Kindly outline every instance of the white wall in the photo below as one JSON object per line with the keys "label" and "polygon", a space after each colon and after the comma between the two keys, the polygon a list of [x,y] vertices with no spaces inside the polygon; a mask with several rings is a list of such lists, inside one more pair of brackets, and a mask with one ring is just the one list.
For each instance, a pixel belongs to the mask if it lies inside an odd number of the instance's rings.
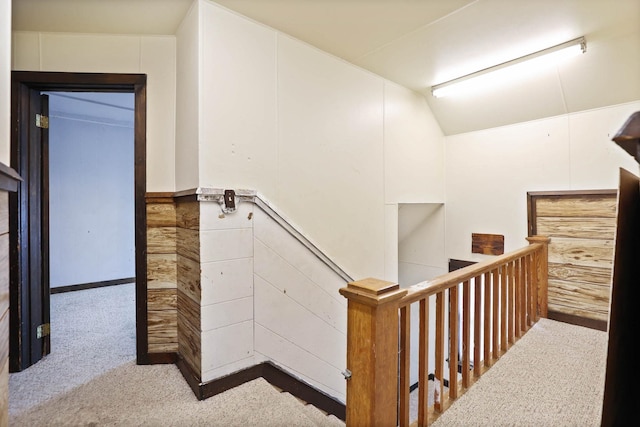
{"label": "white wall", "polygon": [[175,36],[150,36],[14,32],[13,37],[13,69],[27,71],[97,72],[112,73],[147,73],[147,192],[166,192],[175,190],[175,67],[176,56]]}
{"label": "white wall", "polygon": [[335,398],[345,400],[345,381],[341,373],[346,366],[346,301],[336,290],[346,285],[344,280],[323,263],[301,243],[295,239],[260,209],[254,209],[254,229],[255,351],[278,365],[284,366],[286,370]]}
{"label": "white wall", "polygon": [[6,166],[10,166],[10,102],[11,98],[10,93],[10,83],[11,79],[10,75],[11,67],[11,1],[0,2],[0,103],[0,162],[4,163]]}
{"label": "white wall", "polygon": [[610,140],[632,113],[640,109],[640,101],[616,106],[464,134],[446,137],[446,257],[467,260],[483,260],[486,256],[471,253],[471,233],[501,234],[505,236],[505,253],[526,245],[527,228],[526,191],[582,190],[593,189],[617,189],[620,166],[639,174],[638,164],[632,157]]}
{"label": "white wall", "polygon": [[445,210],[444,205],[440,203],[412,203],[412,204],[399,204],[398,220],[399,234],[398,242],[399,284],[404,287],[413,285],[446,273],[448,269],[448,261],[445,256],[444,246],[445,240],[444,230]]}
{"label": "white wall", "polygon": [[281,212],[333,260],[355,278],[376,277],[395,279],[394,258],[397,264],[397,242],[391,242],[389,228],[398,227],[388,206],[401,201],[441,201],[443,194],[442,145],[443,139],[423,97],[274,30],[231,12],[205,0],[200,0],[202,56],[200,106],[200,141],[199,186],[217,188],[248,188],[257,190],[278,206]]}
{"label": "white wall", "polygon": [[215,202],[200,203],[200,252],[201,274],[201,329],[202,367],[201,380],[205,382],[251,366],[264,360],[254,353],[254,282],[253,277],[254,255],[254,204],[247,202],[238,204],[236,212],[223,215],[219,204]]}
{"label": "white wall", "polygon": [[195,1],[183,20],[176,34],[176,115],[175,119],[176,127],[175,154],[175,187],[176,191],[197,188],[199,183],[199,148],[200,98],[199,94],[200,84],[200,19],[198,14],[199,3]]}
{"label": "white wall", "polygon": [[[117,94],[120,99],[126,98],[130,105],[128,122],[121,122],[103,114],[104,105],[72,99],[51,94],[49,98],[50,116],[49,147],[50,165],[49,169],[50,199],[49,207],[50,221],[50,286],[55,287],[129,278],[135,276],[134,206],[134,163],[133,94]],[[71,113],[65,110],[70,102],[72,108],[82,114]],[[108,102],[97,93],[96,101]],[[110,107],[119,114],[125,109]]]}
{"label": "white wall", "polygon": [[261,209],[250,202],[238,202],[236,212],[221,215],[221,206],[215,202],[202,202],[200,206],[201,227],[200,240],[201,266],[201,281],[202,381],[207,382],[267,360],[283,367],[290,373],[334,397],[345,401],[345,381],[341,373],[346,366],[346,300],[336,291],[347,284],[342,278]]}

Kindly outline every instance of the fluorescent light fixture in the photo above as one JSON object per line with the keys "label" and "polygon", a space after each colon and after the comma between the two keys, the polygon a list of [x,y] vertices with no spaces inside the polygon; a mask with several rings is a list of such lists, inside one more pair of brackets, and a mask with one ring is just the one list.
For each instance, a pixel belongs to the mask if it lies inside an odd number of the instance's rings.
{"label": "fluorescent light fixture", "polygon": [[431,91],[433,96],[438,98],[459,93],[464,93],[478,87],[485,87],[495,83],[503,83],[510,78],[533,72],[551,64],[556,64],[559,60],[582,53],[586,53],[586,40],[583,36],[552,47],[499,64],[449,81],[432,86]]}

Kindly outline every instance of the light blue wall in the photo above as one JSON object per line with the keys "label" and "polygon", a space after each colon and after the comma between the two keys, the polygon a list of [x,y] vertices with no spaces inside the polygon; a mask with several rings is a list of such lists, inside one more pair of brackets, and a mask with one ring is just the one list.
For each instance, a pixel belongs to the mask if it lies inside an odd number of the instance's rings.
{"label": "light blue wall", "polygon": [[[120,279],[135,276],[134,210],[134,155],[133,94],[95,94],[51,93],[50,101],[50,285],[55,287]],[[74,99],[81,96],[92,97],[91,101]]]}

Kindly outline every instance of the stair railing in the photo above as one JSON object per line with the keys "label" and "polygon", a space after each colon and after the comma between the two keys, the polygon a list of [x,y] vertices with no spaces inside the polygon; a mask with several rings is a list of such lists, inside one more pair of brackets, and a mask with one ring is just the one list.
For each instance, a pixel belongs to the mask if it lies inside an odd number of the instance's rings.
{"label": "stair railing", "polygon": [[[513,252],[471,265],[405,289],[394,283],[371,278],[349,283],[339,292],[348,299],[347,336],[347,368],[344,374],[347,379],[346,426],[408,426],[410,413],[411,305],[417,303],[419,312],[418,353],[418,393],[417,426],[429,425],[475,382],[489,368],[541,317],[547,317],[548,238],[540,236],[528,237],[529,245]],[[431,394],[431,405],[428,391],[429,372],[433,372],[436,393]],[[435,327],[431,327],[429,312],[435,307]],[[434,351],[429,351],[430,333],[435,333]],[[448,373],[444,370],[448,361]]]}

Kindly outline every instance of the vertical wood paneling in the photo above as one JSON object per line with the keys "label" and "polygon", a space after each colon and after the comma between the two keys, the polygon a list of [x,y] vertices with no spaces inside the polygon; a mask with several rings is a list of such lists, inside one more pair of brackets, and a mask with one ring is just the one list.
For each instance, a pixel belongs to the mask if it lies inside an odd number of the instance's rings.
{"label": "vertical wood paneling", "polygon": [[148,349],[149,353],[172,353],[178,351],[177,307],[177,270],[176,247],[176,210],[172,195],[165,193],[148,193],[146,198],[147,246],[147,319]]}
{"label": "vertical wood paneling", "polygon": [[202,341],[201,318],[201,277],[200,254],[200,214],[199,203],[189,198],[178,198],[176,204],[176,243],[177,265],[177,308],[178,314],[177,318],[178,352],[197,378],[201,381],[202,375]]}

